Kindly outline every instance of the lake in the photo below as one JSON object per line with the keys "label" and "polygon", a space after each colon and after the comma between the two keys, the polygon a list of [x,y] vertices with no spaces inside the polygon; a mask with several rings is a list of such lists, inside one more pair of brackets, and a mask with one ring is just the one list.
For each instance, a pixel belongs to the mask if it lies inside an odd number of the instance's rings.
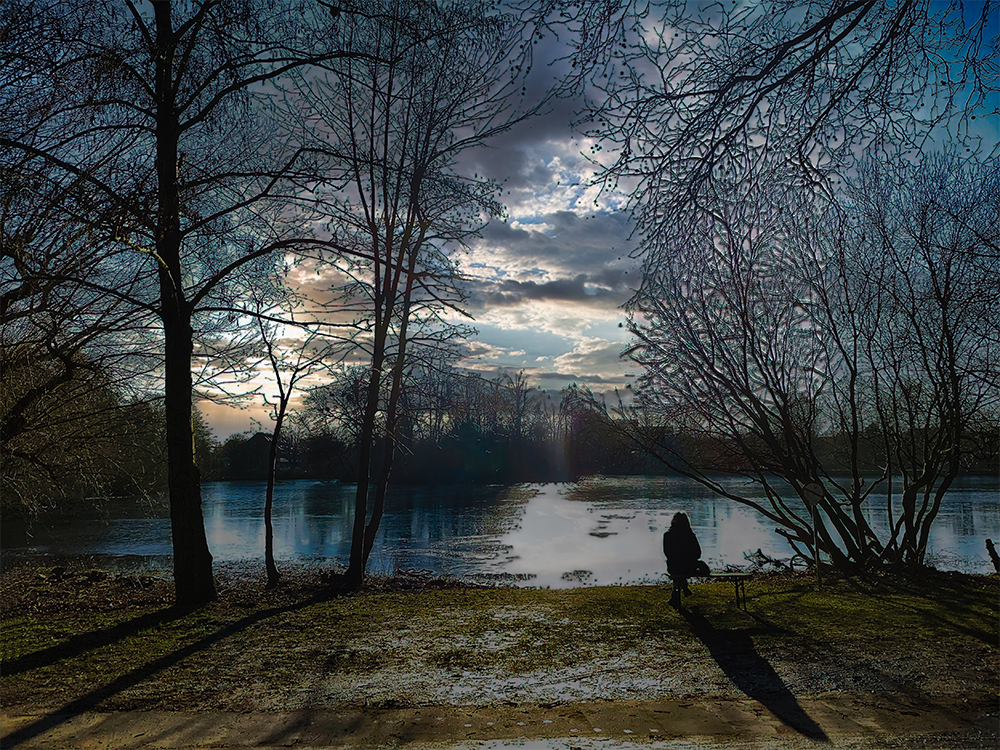
{"label": "lake", "polygon": [[[591,478],[580,482],[501,486],[440,486],[395,488],[391,495],[368,569],[376,574],[416,568],[460,576],[510,580],[531,586],[564,587],[665,581],[661,537],[675,511],[686,511],[703,549],[703,557],[714,570],[726,565],[747,566],[744,554],[759,549],[770,556],[787,559],[792,552],[770,523],[751,509],[716,496],[688,479],[657,477]],[[4,523],[3,552],[21,556],[83,555],[148,560],[151,567],[166,567],[171,551],[168,520],[162,508],[150,506],[143,512],[106,509],[104,516],[60,520],[30,529]],[[275,555],[280,564],[346,564],[349,555],[354,485],[308,481],[278,482],[274,499]],[[993,570],[984,545],[988,537],[1000,542],[1000,492],[996,478],[966,477],[949,492],[930,539],[928,562],[938,568],[983,573]],[[211,551],[218,562],[251,562],[263,559],[263,482],[208,483],[203,487],[205,522]],[[878,529],[885,528],[885,496],[870,501],[869,519]],[[728,479],[728,483],[745,488],[741,480]]]}

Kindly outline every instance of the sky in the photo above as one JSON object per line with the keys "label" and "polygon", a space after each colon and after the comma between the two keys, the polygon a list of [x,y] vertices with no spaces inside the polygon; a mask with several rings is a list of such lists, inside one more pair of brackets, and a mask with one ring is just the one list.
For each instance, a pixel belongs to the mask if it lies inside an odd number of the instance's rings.
{"label": "sky", "polygon": [[[636,368],[621,356],[628,337],[623,307],[641,277],[637,262],[632,256],[638,241],[632,236],[626,195],[603,192],[593,182],[592,143],[570,127],[580,107],[580,100],[557,100],[549,112],[522,123],[489,143],[490,147],[463,154],[460,171],[503,182],[507,221],[493,221],[460,257],[462,270],[468,278],[466,308],[477,332],[466,341],[465,355],[456,365],[488,374],[523,371],[533,386],[554,395],[571,383],[588,386],[598,393],[610,393],[628,383]],[[199,406],[219,440],[245,430],[271,430],[271,420],[259,397],[238,408],[203,401]],[[540,95],[554,70],[536,64],[539,73],[529,85]],[[982,2],[966,3],[967,14],[979,14]]]}
{"label": "sky", "polygon": [[[592,181],[596,166],[588,158],[592,142],[576,134],[570,124],[580,102],[558,99],[549,111],[519,125],[491,141],[488,147],[463,154],[460,170],[503,182],[507,221],[493,220],[458,258],[467,280],[467,310],[474,319],[455,319],[475,329],[457,366],[491,376],[499,372],[524,372],[532,386],[553,395],[572,383],[589,386],[596,392],[611,392],[625,384],[631,371],[620,355],[628,340],[623,307],[639,277],[638,266],[630,254],[634,247],[624,194],[602,194]],[[198,406],[218,440],[240,431],[272,430],[269,411],[258,396],[238,406],[202,401]]]}
{"label": "sky", "polygon": [[631,283],[639,279],[635,263],[629,256],[634,244],[623,196],[601,196],[597,208],[598,188],[590,183],[595,168],[580,151],[589,144],[573,135],[566,112],[560,110],[514,131],[497,143],[478,165],[488,176],[506,180],[505,198],[509,215],[507,222],[493,222],[473,246],[462,267],[471,278],[469,311],[473,314],[478,335],[469,342],[469,355],[461,364],[474,369],[524,370],[530,381],[543,390],[556,391],[575,381],[601,392],[624,384],[627,364],[619,357],[626,341],[622,306],[631,295]]}
{"label": "sky", "polygon": [[[605,192],[595,208],[598,188],[590,184],[595,168],[585,155],[594,144],[569,128],[578,102],[561,102],[550,114],[525,124],[497,141],[489,152],[477,154],[476,166],[479,172],[506,182],[509,193],[504,195],[511,216],[506,224],[492,223],[471,253],[465,270],[473,276],[471,307],[480,334],[470,342],[470,355],[463,364],[479,369],[523,369],[535,385],[552,393],[575,381],[605,393],[625,384],[636,367],[620,356],[627,342],[627,329],[618,327],[626,318],[622,308],[640,277],[638,265],[630,256],[638,241],[630,235],[627,195]],[[966,2],[964,11],[969,19],[979,18],[983,2]],[[989,32],[996,35],[1000,19],[999,11]],[[987,131],[995,137],[996,117]]]}

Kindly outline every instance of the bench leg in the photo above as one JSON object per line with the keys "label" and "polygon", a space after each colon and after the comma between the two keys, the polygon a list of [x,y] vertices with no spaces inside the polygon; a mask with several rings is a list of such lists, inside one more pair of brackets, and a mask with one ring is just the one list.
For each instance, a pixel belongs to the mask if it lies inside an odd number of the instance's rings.
{"label": "bench leg", "polygon": [[734,583],[736,603],[737,608],[746,611],[746,603],[745,582],[741,579],[735,579]]}

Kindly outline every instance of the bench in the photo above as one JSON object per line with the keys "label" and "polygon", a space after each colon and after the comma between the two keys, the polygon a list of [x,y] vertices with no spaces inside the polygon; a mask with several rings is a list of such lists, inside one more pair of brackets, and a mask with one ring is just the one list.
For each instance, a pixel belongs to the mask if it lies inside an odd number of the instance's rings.
{"label": "bench", "polygon": [[751,577],[751,573],[739,572],[719,572],[715,573],[711,573],[709,577],[711,580],[726,581],[730,581],[734,583],[736,605],[738,609],[747,610],[746,603],[745,583],[747,579]]}

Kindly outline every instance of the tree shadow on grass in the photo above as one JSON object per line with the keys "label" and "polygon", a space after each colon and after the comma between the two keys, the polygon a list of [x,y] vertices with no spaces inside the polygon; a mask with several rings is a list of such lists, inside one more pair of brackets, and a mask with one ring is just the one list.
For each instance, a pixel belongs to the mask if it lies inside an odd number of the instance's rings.
{"label": "tree shadow on grass", "polygon": [[[987,615],[975,620],[971,614],[982,605],[984,597],[969,585],[969,576],[927,568],[898,572],[892,575],[880,577],[873,576],[868,580],[857,578],[848,578],[847,583],[853,590],[883,602],[883,606],[901,609],[909,613],[913,620],[927,623],[929,627],[960,632],[988,645],[995,645],[997,638],[996,620]],[[995,599],[995,588],[986,595],[987,599]],[[920,599],[928,601],[928,606],[922,608],[918,603]],[[912,601],[906,601],[902,597],[910,597]]]}
{"label": "tree shadow on grass", "polygon": [[6,676],[14,675],[51,665],[63,660],[78,657],[89,651],[101,648],[135,635],[147,629],[173,621],[188,613],[190,609],[172,606],[133,618],[113,626],[75,635],[62,643],[33,652],[4,662],[3,671]]}
{"label": "tree shadow on grass", "polygon": [[[0,747],[13,748],[57,727],[74,717],[83,713],[96,710],[102,702],[124,691],[135,687],[152,676],[177,664],[185,659],[269,618],[299,610],[330,599],[335,593],[327,591],[300,601],[255,612],[185,646],[134,669],[103,686],[95,689],[63,705],[28,725],[0,738]],[[173,607],[163,612],[177,612],[169,619],[174,619],[197,608],[183,608]],[[79,649],[80,653],[88,649]]]}
{"label": "tree shadow on grass", "polygon": [[751,637],[752,631],[747,629],[717,629],[699,612],[682,609],[680,614],[689,624],[694,635],[705,645],[716,662],[733,684],[747,696],[759,702],[786,725],[811,739],[828,742],[829,738],[821,728],[802,708],[770,664],[756,650]]}

